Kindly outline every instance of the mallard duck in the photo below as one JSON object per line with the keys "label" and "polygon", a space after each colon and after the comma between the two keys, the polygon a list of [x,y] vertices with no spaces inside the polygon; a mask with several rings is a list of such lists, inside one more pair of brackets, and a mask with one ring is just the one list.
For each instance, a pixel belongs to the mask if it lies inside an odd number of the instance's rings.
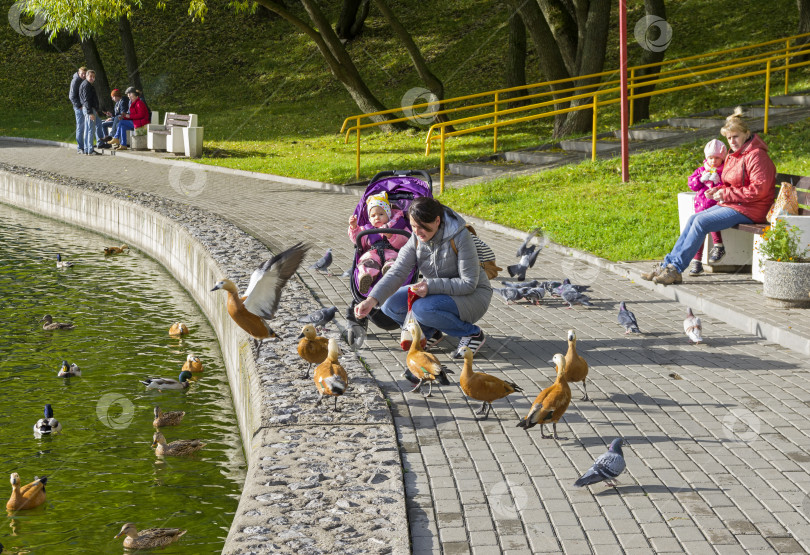
{"label": "mallard duck", "polygon": [[79,367],[74,363],[68,365],[67,361],[63,360],[59,371],[58,372],[58,377],[62,378],[77,377],[81,377],[81,371]]}
{"label": "mallard duck", "polygon": [[169,335],[174,336],[184,335],[189,333],[189,328],[184,324],[180,322],[176,322],[171,326],[169,331]]}
{"label": "mallard duck", "polygon": [[154,406],[154,417],[153,423],[154,427],[170,426],[177,425],[181,422],[185,414],[185,411],[177,411],[163,412],[159,406]]}
{"label": "mallard duck", "polygon": [[61,432],[62,428],[62,425],[54,416],[53,410],[50,404],[46,404],[44,410],[44,418],[39,419],[33,427],[34,434],[38,436]]}
{"label": "mallard duck", "polygon": [[46,314],[39,323],[43,323],[43,329],[49,331],[61,329],[72,329],[76,326],[72,323],[53,322],[53,318],[50,314]]}
{"label": "mallard duck", "polygon": [[[552,438],[559,439],[556,430],[556,425],[567,409],[571,400],[571,391],[567,381],[565,357],[560,353],[554,355],[553,359],[557,373],[556,382],[542,391],[535,399],[527,416],[516,425],[527,430],[540,423],[541,438],[546,439]],[[551,421],[553,425],[553,436],[548,436],[543,433],[543,426],[546,421]]]}
{"label": "mallard duck", "polygon": [[179,375],[179,379],[178,380],[167,378],[148,378],[140,382],[146,385],[147,389],[168,390],[178,390],[187,389],[190,384],[189,380],[192,376],[191,372],[183,370]]}
{"label": "mallard duck", "polygon": [[315,328],[313,324],[308,324],[303,327],[297,350],[300,357],[309,363],[307,371],[303,378],[308,376],[313,364],[320,364],[325,360],[328,354],[328,349],[329,341],[327,338],[318,336]]}
{"label": "mallard duck", "polygon": [[124,244],[119,247],[105,247],[104,250],[105,255],[119,254],[123,254],[124,250],[129,250],[129,247]]}
{"label": "mallard duck", "polygon": [[568,350],[565,356],[566,379],[570,383],[582,381],[584,394],[581,400],[585,401],[589,400],[587,392],[586,381],[589,370],[589,364],[577,353],[576,346],[577,337],[574,330],[568,330],[567,338],[568,340]]}
{"label": "mallard duck", "polygon": [[482,418],[475,420],[486,420],[493,401],[503,398],[512,393],[523,391],[518,385],[484,373],[473,371],[473,362],[474,352],[468,348],[464,348],[464,362],[459,382],[462,390],[467,397],[483,402],[480,410],[475,414],[484,414]]}
{"label": "mallard duck", "polygon": [[349,380],[346,370],[339,364],[338,359],[341,353],[336,339],[333,338],[328,340],[328,353],[326,359],[314,369],[314,382],[320,394],[315,406],[320,404],[324,396],[330,395],[335,397],[335,402],[334,411],[340,411],[337,407],[337,398],[344,393],[348,385]]}
{"label": "mallard duck", "polygon": [[254,339],[258,356],[263,339],[276,337],[275,333],[264,321],[272,319],[279,303],[281,291],[286,283],[295,272],[306,254],[308,247],[300,243],[264,262],[253,274],[244,296],[240,296],[237,286],[230,279],[224,279],[215,285],[212,291],[221,289],[227,292],[227,310],[234,322]]}
{"label": "mallard duck", "polygon": [[446,373],[453,373],[441,365],[435,355],[424,351],[421,346],[422,330],[416,322],[409,322],[406,327],[411,334],[412,340],[406,359],[407,369],[403,375],[412,383],[416,384],[412,391],[419,391],[424,383],[428,381],[429,389],[426,397],[431,397],[433,382],[437,380],[443,385],[451,384]]}
{"label": "mallard duck", "polygon": [[206,444],[197,439],[191,440],[176,440],[167,444],[165,438],[161,432],[156,431],[153,436],[153,442],[152,447],[156,448],[156,455],[160,456],[164,455],[179,456],[190,455],[204,447]]}
{"label": "mallard duck", "polygon": [[46,501],[45,485],[47,481],[47,477],[36,478],[32,483],[20,487],[21,480],[19,474],[15,472],[10,475],[10,481],[12,488],[12,493],[10,498],[6,505],[7,510],[12,511],[16,511],[26,509],[32,509],[41,505]]}
{"label": "mallard duck", "polygon": [[175,528],[154,528],[138,531],[134,523],[126,523],[115,537],[116,539],[124,535],[128,536],[124,539],[123,546],[129,549],[150,549],[162,547],[170,544],[174,542],[188,531]]}
{"label": "mallard duck", "polygon": [[189,354],[181,370],[188,371],[194,373],[199,373],[203,371],[203,366],[199,358],[199,357]]}
{"label": "mallard duck", "polygon": [[56,266],[58,269],[71,267],[73,266],[73,262],[67,261],[63,261],[61,257],[61,254],[57,254],[57,259]]}

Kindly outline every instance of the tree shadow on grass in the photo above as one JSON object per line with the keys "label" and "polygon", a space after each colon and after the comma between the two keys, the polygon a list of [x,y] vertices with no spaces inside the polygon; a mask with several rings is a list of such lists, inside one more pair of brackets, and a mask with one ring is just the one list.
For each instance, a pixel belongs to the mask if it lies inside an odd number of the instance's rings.
{"label": "tree shadow on grass", "polygon": [[233,149],[215,148],[203,147],[203,157],[214,159],[228,159],[251,158],[271,158],[278,157],[278,154],[263,151],[246,149]]}

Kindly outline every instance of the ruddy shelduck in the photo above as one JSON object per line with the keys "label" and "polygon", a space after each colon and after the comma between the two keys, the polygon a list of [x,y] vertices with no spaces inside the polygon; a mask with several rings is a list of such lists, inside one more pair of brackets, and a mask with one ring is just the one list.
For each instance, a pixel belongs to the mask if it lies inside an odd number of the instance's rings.
{"label": "ruddy shelduck", "polygon": [[168,333],[172,336],[180,336],[188,334],[189,330],[188,326],[181,322],[175,322],[170,328]]}
{"label": "ruddy shelduck", "polygon": [[433,382],[438,380],[441,385],[450,385],[447,373],[453,373],[442,365],[434,354],[426,352],[422,349],[422,330],[417,322],[409,322],[406,326],[412,337],[411,345],[406,357],[406,371],[403,375],[412,383],[416,384],[411,392],[419,391],[424,383],[428,382],[429,388],[426,397],[431,397]]}
{"label": "ruddy shelduck", "polygon": [[273,318],[279,303],[282,289],[298,268],[309,247],[299,243],[263,263],[252,275],[244,296],[240,296],[237,286],[230,279],[224,279],[215,285],[212,291],[223,289],[228,293],[227,310],[234,322],[254,339],[257,349],[257,357],[263,339],[276,337],[275,332],[264,322]]}
{"label": "ruddy shelduck", "polygon": [[568,383],[578,382],[582,382],[583,386],[584,396],[580,399],[584,401],[590,400],[587,393],[586,381],[589,371],[588,363],[577,353],[576,346],[577,337],[574,330],[568,330],[567,334],[568,346],[568,350],[565,356],[565,364],[567,379]]}
{"label": "ruddy shelduck", "polygon": [[336,339],[332,338],[328,340],[328,352],[325,360],[316,367],[314,373],[314,381],[320,395],[316,403],[316,406],[320,404],[322,400],[325,396],[334,396],[335,400],[334,409],[338,413],[337,402],[338,396],[343,395],[348,386],[349,380],[347,372],[339,363],[339,357],[341,353]]}
{"label": "ruddy shelduck", "polygon": [[482,407],[475,413],[484,415],[480,418],[475,420],[486,420],[493,401],[503,398],[512,393],[523,391],[518,385],[481,372],[473,372],[473,360],[474,354],[471,349],[465,348],[463,353],[464,361],[459,381],[462,390],[466,396],[478,401],[482,401]]}
{"label": "ruddy shelduck", "polygon": [[[556,430],[556,424],[566,411],[571,401],[571,392],[567,382],[565,362],[564,356],[558,352],[553,358],[557,373],[557,377],[554,383],[539,394],[533,403],[527,416],[516,425],[527,430],[539,423],[541,431],[541,438],[546,439],[550,438],[559,439]],[[553,436],[548,436],[543,433],[543,426],[546,421],[553,422]]]}
{"label": "ruddy shelduck", "polygon": [[201,373],[203,370],[203,366],[201,362],[200,358],[192,354],[189,354],[182,368],[183,371],[188,371],[194,373]]}
{"label": "ruddy shelduck", "polygon": [[309,364],[306,374],[301,377],[307,377],[313,364],[320,364],[325,360],[328,354],[329,339],[317,335],[315,326],[309,323],[303,327],[297,349],[298,355]]}
{"label": "ruddy shelduck", "polygon": [[155,528],[139,531],[134,523],[126,523],[115,537],[116,539],[122,536],[127,536],[124,540],[123,547],[130,549],[145,550],[163,547],[174,542],[186,533],[186,530],[171,528]]}
{"label": "ruddy shelduck", "polygon": [[6,505],[7,510],[11,511],[15,511],[35,508],[45,503],[46,499],[45,485],[47,481],[47,477],[36,478],[32,483],[22,486],[19,474],[15,472],[11,474],[10,481],[12,488],[12,494]]}
{"label": "ruddy shelduck", "polygon": [[119,247],[112,246],[104,248],[104,255],[122,254],[126,249],[128,252],[129,248],[127,245],[124,244]]}

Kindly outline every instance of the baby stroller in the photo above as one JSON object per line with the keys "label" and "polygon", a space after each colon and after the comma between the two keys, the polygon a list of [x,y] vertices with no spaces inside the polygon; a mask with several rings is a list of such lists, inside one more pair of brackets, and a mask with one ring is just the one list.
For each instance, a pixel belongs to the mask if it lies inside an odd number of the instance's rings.
{"label": "baby stroller", "polygon": [[[397,209],[406,214],[412,200],[421,197],[432,197],[432,181],[428,173],[422,170],[412,170],[408,171],[383,171],[374,176],[364,193],[354,212],[359,227],[369,223],[366,205],[367,199],[372,195],[386,192],[392,209]],[[368,235],[385,233],[405,235],[410,238],[411,230],[406,220],[405,229],[390,228],[368,229],[357,234],[350,283],[353,300],[347,311],[347,318],[351,324],[360,325],[365,331],[369,319],[377,326],[385,330],[397,329],[399,325],[382,312],[379,307],[374,307],[366,319],[358,320],[354,315],[354,308],[356,304],[365,300],[366,296],[359,292],[358,261],[365,251],[361,240]],[[393,247],[382,237],[371,245],[371,248],[383,249]],[[405,283],[414,284],[417,279],[417,271],[414,267]]]}

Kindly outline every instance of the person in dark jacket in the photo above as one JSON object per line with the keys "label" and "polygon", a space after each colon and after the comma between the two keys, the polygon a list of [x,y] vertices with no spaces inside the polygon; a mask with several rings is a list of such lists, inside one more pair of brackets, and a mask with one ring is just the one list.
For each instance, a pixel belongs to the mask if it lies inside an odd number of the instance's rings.
{"label": "person in dark jacket", "polygon": [[111,97],[115,105],[113,113],[107,112],[108,118],[102,122],[102,126],[104,137],[104,141],[109,142],[116,133],[118,125],[123,115],[129,111],[129,99],[122,94],[120,90],[116,88],[111,91]]}
{"label": "person in dark jacket", "polygon": [[79,97],[79,91],[80,85],[84,82],[86,71],[86,67],[82,66],[73,75],[70,86],[69,98],[74,110],[76,125],[76,132],[77,150],[80,154],[84,154],[84,116],[82,112],[82,106]]}
{"label": "person in dark jacket", "polygon": [[[413,200],[408,212],[413,233],[408,242],[400,250],[394,265],[372,289],[367,299],[355,306],[355,317],[364,319],[380,302],[382,311],[402,326],[408,312],[407,301],[409,289],[418,297],[412,304],[412,313],[422,329],[428,348],[436,345],[445,334],[461,338],[452,358],[462,358],[465,347],[476,352],[486,340],[483,330],[475,324],[488,310],[492,295],[492,288],[485,272],[481,266],[473,239],[460,215],[434,199],[425,197]],[[414,266],[424,276],[423,280],[410,286],[404,284]]]}
{"label": "person in dark jacket", "polygon": [[96,135],[99,139],[103,137],[102,133],[99,100],[94,86],[95,78],[95,70],[87,70],[84,81],[79,88],[79,96],[82,108],[82,112],[85,118],[84,150],[87,155],[100,155],[101,153],[94,150],[94,135]]}

